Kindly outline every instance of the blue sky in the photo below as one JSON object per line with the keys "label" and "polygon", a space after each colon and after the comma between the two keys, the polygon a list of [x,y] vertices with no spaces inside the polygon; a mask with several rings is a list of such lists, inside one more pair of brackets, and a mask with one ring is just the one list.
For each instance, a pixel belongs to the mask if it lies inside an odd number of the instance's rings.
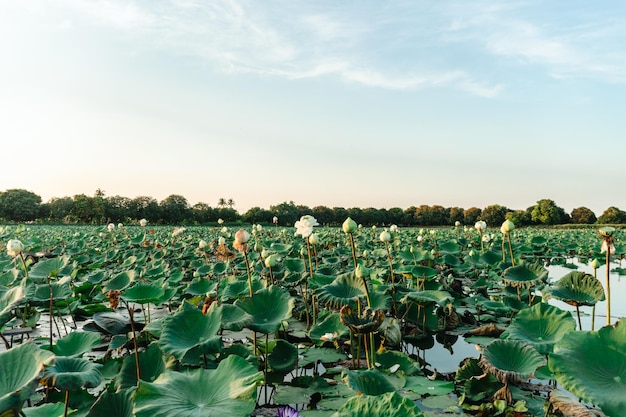
{"label": "blue sky", "polygon": [[182,194],[193,204],[201,201],[215,207],[219,198],[233,198],[239,211],[291,201],[308,206],[402,208],[420,204],[482,208],[493,203],[522,210],[547,197],[568,211],[582,205],[599,214],[611,205],[626,209],[624,154],[626,67],[626,3],[619,1],[588,2],[584,1],[352,1],[34,0],[26,2],[0,1],[0,137],[3,145],[0,189],[23,188],[39,194],[45,200],[103,189],[107,195],[151,196],[160,201],[171,194]]}

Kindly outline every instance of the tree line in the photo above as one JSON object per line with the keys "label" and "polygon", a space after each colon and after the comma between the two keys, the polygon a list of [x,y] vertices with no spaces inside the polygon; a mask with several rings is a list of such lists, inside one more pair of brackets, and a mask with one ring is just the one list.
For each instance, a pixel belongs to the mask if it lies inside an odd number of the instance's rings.
{"label": "tree line", "polygon": [[481,219],[491,226],[498,226],[507,218],[519,226],[536,225],[585,224],[626,224],[626,213],[616,207],[608,207],[599,218],[588,207],[578,207],[568,213],[551,199],[543,199],[524,210],[515,210],[496,204],[480,208],[445,207],[437,205],[412,206],[405,209],[397,208],[352,208],[317,206],[311,207],[296,204],[292,201],[273,205],[268,209],[254,207],[241,214],[234,208],[234,200],[220,198],[214,208],[203,202],[191,205],[184,196],[173,194],[160,201],[148,196],[130,198],[117,195],[108,197],[100,188],[91,196],[80,194],[69,197],[53,198],[46,203],[35,193],[21,189],[10,189],[0,193],[0,219],[6,222],[24,222],[81,224],[134,223],[141,219],[146,219],[152,224],[202,225],[215,223],[220,219],[226,222],[259,223],[271,224],[276,216],[280,226],[292,226],[302,215],[311,214],[323,225],[339,225],[348,217],[365,226],[377,225],[422,226],[449,226],[457,224],[472,225]]}

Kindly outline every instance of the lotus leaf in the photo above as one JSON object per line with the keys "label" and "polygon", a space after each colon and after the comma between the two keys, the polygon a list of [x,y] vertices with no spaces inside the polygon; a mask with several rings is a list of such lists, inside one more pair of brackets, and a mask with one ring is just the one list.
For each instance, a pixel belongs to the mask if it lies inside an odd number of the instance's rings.
{"label": "lotus leaf", "polygon": [[[166,363],[162,352],[157,343],[152,342],[144,351],[138,353],[141,380],[149,382],[152,382],[172,364],[172,360]],[[136,360],[135,355],[129,355],[124,358],[119,374],[116,379],[116,389],[121,389],[135,387],[137,384]]]}
{"label": "lotus leaf", "polygon": [[396,389],[384,375],[374,367],[373,369],[363,370],[358,370],[350,371],[344,379],[347,386],[359,395],[372,395],[374,396],[389,392],[394,392]]}
{"label": "lotus leaf", "polygon": [[90,351],[101,343],[101,335],[93,332],[75,331],[58,340],[53,347],[53,352],[58,356],[79,356]]}
{"label": "lotus leaf", "polygon": [[548,276],[548,270],[540,264],[536,263],[523,263],[523,264],[507,268],[502,274],[502,278],[505,284],[514,287],[528,289],[538,285],[546,280]]}
{"label": "lotus leaf", "polygon": [[213,304],[205,316],[198,308],[187,302],[184,302],[176,313],[163,319],[161,334],[159,341],[159,345],[164,352],[173,355],[180,360],[188,353],[193,350],[203,354],[214,354],[220,352],[223,346],[221,336],[217,334],[221,327],[222,308]]}
{"label": "lotus leaf", "polygon": [[567,274],[558,281],[551,287],[546,287],[543,291],[544,298],[554,298],[562,301],[568,304],[576,306],[591,306],[596,304],[597,302],[605,300],[605,295],[603,287],[600,281],[595,278],[591,275],[580,271],[572,271]]}
{"label": "lotus leaf", "polygon": [[547,355],[552,352],[553,346],[557,342],[566,334],[576,330],[576,324],[574,319],[571,314],[547,303],[539,303],[529,308],[519,311],[512,323],[500,337],[504,339],[508,339],[519,340],[530,344],[535,347],[540,354]]}
{"label": "lotus leaf", "polygon": [[[44,404],[34,407],[27,407],[22,409],[22,414],[27,417],[60,417],[64,416],[65,406],[63,403],[48,403]],[[67,411],[71,411],[71,409]]]}
{"label": "lotus leaf", "polygon": [[332,417],[423,417],[423,415],[414,402],[401,396],[395,392],[389,392],[378,396],[356,396],[348,400]]}
{"label": "lotus leaf", "polygon": [[256,292],[253,297],[247,297],[236,301],[234,304],[252,316],[252,321],[248,327],[254,331],[266,334],[274,333],[280,328],[282,321],[286,320],[291,316],[291,312],[293,308],[294,301],[286,290],[273,285]]}
{"label": "lotus leaf", "polygon": [[12,288],[5,292],[0,294],[0,329],[11,319],[11,312],[13,308],[24,300],[24,287],[20,286]]}
{"label": "lotus leaf", "polygon": [[138,282],[131,287],[126,289],[122,293],[121,298],[126,301],[141,304],[155,303],[158,300],[163,296],[165,292],[163,288],[153,284],[141,282]]}
{"label": "lotus leaf", "polygon": [[35,282],[41,282],[45,281],[49,277],[54,277],[58,276],[61,272],[68,264],[69,260],[69,256],[59,256],[59,257],[41,260],[32,267],[29,273],[29,278]]}
{"label": "lotus leaf", "polygon": [[323,344],[326,341],[321,338],[327,334],[333,334],[337,339],[348,334],[349,330],[341,322],[339,314],[334,312],[331,312],[318,321],[311,329],[308,336],[319,345]]}
{"label": "lotus leaf", "polygon": [[316,292],[316,296],[322,303],[334,308],[340,308],[345,305],[355,305],[359,299],[365,298],[367,290],[362,279],[356,277],[354,273],[350,271],[350,273],[341,274],[331,283],[319,288]]}
{"label": "lotus leaf", "polygon": [[102,378],[100,371],[100,365],[83,358],[69,357],[56,357],[54,365],[48,367],[44,370],[41,382],[50,387],[55,387],[62,390],[73,391],[77,390],[83,387],[93,388],[99,385]]}
{"label": "lotus leaf", "polygon": [[103,288],[104,291],[107,292],[113,290],[122,290],[129,286],[132,281],[134,281],[135,273],[134,269],[133,270],[125,271],[120,273],[116,275],[107,282]]}
{"label": "lotus leaf", "polygon": [[341,308],[340,313],[340,321],[346,326],[355,334],[363,334],[375,332],[380,328],[385,319],[385,316],[381,309],[376,310],[366,309],[361,313],[346,305]]}
{"label": "lotus leaf", "polygon": [[231,355],[218,364],[217,369],[211,370],[198,369],[185,373],[170,371],[164,373],[152,383],[140,381],[136,392],[134,413],[138,417],[197,417],[203,415],[226,417],[240,417],[250,415],[255,408],[257,391],[257,385],[263,381],[263,375],[239,356]]}
{"label": "lotus leaf", "polygon": [[114,392],[110,390],[103,392],[88,412],[87,417],[134,417],[133,408],[133,396],[135,392],[135,387],[132,387]]}
{"label": "lotus leaf", "polygon": [[269,364],[272,370],[280,372],[288,372],[294,369],[298,356],[298,349],[292,344],[284,340],[279,339],[268,357]]}
{"label": "lotus leaf", "polygon": [[0,391],[0,415],[8,410],[14,410],[19,413],[25,400],[29,398],[35,387],[32,383],[46,364],[53,360],[54,355],[50,352],[40,349],[33,343],[28,342],[6,351],[0,353]]}
{"label": "lotus leaf", "polygon": [[506,339],[498,339],[489,344],[483,349],[481,361],[481,366],[496,377],[501,383],[506,383],[520,379],[526,379],[532,376],[537,369],[545,364],[545,358],[540,354],[531,346],[516,340]]}
{"label": "lotus leaf", "polygon": [[548,364],[556,379],[563,387],[583,400],[598,405],[609,417],[621,417],[626,415],[626,319],[621,318],[615,326],[606,326],[598,331],[585,331],[571,332],[564,336],[554,347],[554,352],[550,355]]}

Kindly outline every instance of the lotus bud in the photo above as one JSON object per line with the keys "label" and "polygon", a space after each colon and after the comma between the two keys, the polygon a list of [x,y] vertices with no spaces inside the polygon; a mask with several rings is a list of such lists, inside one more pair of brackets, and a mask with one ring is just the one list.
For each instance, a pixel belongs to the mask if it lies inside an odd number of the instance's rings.
{"label": "lotus bud", "polygon": [[388,231],[384,230],[386,231],[381,232],[380,237],[381,242],[385,242],[386,243],[390,241],[391,239],[391,235]]}
{"label": "lotus bud", "polygon": [[139,222],[139,223],[141,227],[145,227],[147,225],[148,221],[144,218],[142,218]]}
{"label": "lotus bud", "polygon": [[264,248],[261,252],[261,257],[265,259],[266,258],[270,255],[270,252],[266,249]]}
{"label": "lotus bud", "polygon": [[172,233],[172,235],[175,237],[183,233],[186,229],[182,227],[181,228],[175,227]]}
{"label": "lotus bud", "polygon": [[461,222],[459,221],[455,221],[455,227],[459,227],[461,226]]}
{"label": "lotus bud", "polygon": [[512,221],[507,219],[507,220],[504,221],[501,226],[501,231],[503,234],[507,234],[514,230],[515,226],[513,222]]}
{"label": "lotus bud", "polygon": [[224,223],[224,220],[220,218],[217,220],[217,222],[220,226],[221,225]]}
{"label": "lotus bud", "polygon": [[208,245],[206,241],[201,239],[199,242],[198,247],[201,249],[203,249],[207,247]]}
{"label": "lotus bud", "polygon": [[369,252],[368,250],[364,250],[362,254],[363,257],[366,258],[369,256]]}
{"label": "lotus bud", "polygon": [[278,217],[276,216],[274,216],[272,220],[274,224],[278,224]]}
{"label": "lotus bud", "polygon": [[491,240],[491,238],[489,234],[484,234],[482,237],[482,241],[486,243],[489,243]]}
{"label": "lotus bud", "polygon": [[370,275],[370,272],[368,268],[363,266],[362,264],[358,264],[355,272],[356,277],[361,279]]}
{"label": "lotus bud", "polygon": [[419,235],[417,237],[417,241],[420,242],[424,241],[423,240],[423,236]]}
{"label": "lotus bud", "polygon": [[476,222],[474,226],[476,230],[482,233],[486,228],[487,226],[485,221],[481,220],[480,220]]}
{"label": "lotus bud", "polygon": [[257,224],[256,226],[256,230],[257,232],[261,232],[263,228],[261,224]]}
{"label": "lotus bud", "polygon": [[118,223],[117,227],[121,229],[121,227],[122,229],[124,225],[122,224],[124,223]]}
{"label": "lotus bud", "polygon": [[20,254],[24,251],[24,246],[22,242],[20,240],[16,239],[10,239],[7,243],[7,254],[10,256],[16,256]]}
{"label": "lotus bud", "polygon": [[594,258],[590,263],[590,265],[594,270],[599,268],[600,266],[600,262],[596,259]]}
{"label": "lotus bud", "polygon": [[309,243],[312,245],[318,245],[320,242],[319,235],[315,233],[312,233],[308,238]]}
{"label": "lotus bud", "polygon": [[374,232],[377,230],[377,226],[375,225],[374,226],[373,224],[372,229]]}
{"label": "lotus bud", "polygon": [[398,230],[398,226],[394,224],[392,224],[389,228],[389,232],[392,233],[396,233]]}
{"label": "lotus bud", "polygon": [[115,225],[113,223],[109,223],[107,227],[109,232],[113,232],[115,228]]}
{"label": "lotus bud", "polygon": [[243,244],[247,243],[250,238],[250,233],[242,229],[239,229],[235,234],[234,238],[236,242]]}
{"label": "lotus bud", "polygon": [[218,244],[220,245],[224,245],[226,241],[224,237],[222,236],[221,235],[218,239]]}
{"label": "lotus bud", "polygon": [[225,226],[221,228],[220,231],[221,234],[226,234],[228,232],[228,228]]}
{"label": "lotus bud", "polygon": [[349,217],[343,222],[342,227],[343,231],[347,234],[351,234],[355,232],[356,231],[358,227],[356,222]]}
{"label": "lotus bud", "polygon": [[267,257],[264,262],[266,267],[268,268],[272,268],[276,266],[276,265],[280,259],[279,259],[278,255],[274,254],[273,254]]}
{"label": "lotus bud", "polygon": [[429,232],[431,236],[434,236],[435,234],[435,230],[430,230],[430,232]]}
{"label": "lotus bud", "polygon": [[472,250],[469,251],[469,256],[472,257],[474,256],[474,251]]}

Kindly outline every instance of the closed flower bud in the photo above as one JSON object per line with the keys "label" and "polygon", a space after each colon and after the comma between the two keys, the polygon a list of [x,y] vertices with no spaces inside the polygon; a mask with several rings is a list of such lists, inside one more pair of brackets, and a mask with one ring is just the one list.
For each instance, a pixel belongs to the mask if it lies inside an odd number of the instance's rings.
{"label": "closed flower bud", "polygon": [[15,239],[10,239],[7,243],[7,254],[10,256],[15,256],[20,254],[24,251],[24,247],[23,243],[19,240]]}
{"label": "closed flower bud", "polygon": [[358,278],[362,278],[361,279],[370,275],[370,272],[368,268],[363,266],[362,264],[358,264],[356,269],[355,274]]}
{"label": "closed flower bud", "polygon": [[503,234],[507,234],[514,230],[515,226],[513,222],[512,221],[507,219],[507,220],[504,221],[501,226],[501,231]]}
{"label": "closed flower bud", "polygon": [[594,269],[598,269],[600,266],[600,262],[596,259],[595,258],[591,261],[590,266]]}
{"label": "closed flower bud", "polygon": [[384,230],[386,231],[381,232],[380,236],[380,240],[383,242],[387,243],[388,242],[391,240],[391,235],[388,231]]}
{"label": "closed flower bud", "polygon": [[235,234],[234,238],[236,242],[243,244],[247,243],[250,238],[250,233],[242,229],[239,229]]}
{"label": "closed flower bud", "polygon": [[266,267],[269,268],[275,267],[277,263],[278,263],[280,259],[278,255],[274,254],[273,254],[266,257],[264,262]]}
{"label": "closed flower bud", "polygon": [[140,226],[145,227],[147,225],[148,221],[144,218],[139,221]]}
{"label": "closed flower bud", "polygon": [[358,227],[356,222],[349,217],[343,222],[342,227],[343,231],[347,234],[350,234],[355,232],[356,231]]}
{"label": "closed flower bud", "polygon": [[200,240],[198,246],[201,249],[203,249],[207,247],[208,245],[206,241],[204,240]]}
{"label": "closed flower bud", "polygon": [[308,240],[311,245],[316,245],[320,243],[319,235],[315,233],[314,233],[309,236]]}

